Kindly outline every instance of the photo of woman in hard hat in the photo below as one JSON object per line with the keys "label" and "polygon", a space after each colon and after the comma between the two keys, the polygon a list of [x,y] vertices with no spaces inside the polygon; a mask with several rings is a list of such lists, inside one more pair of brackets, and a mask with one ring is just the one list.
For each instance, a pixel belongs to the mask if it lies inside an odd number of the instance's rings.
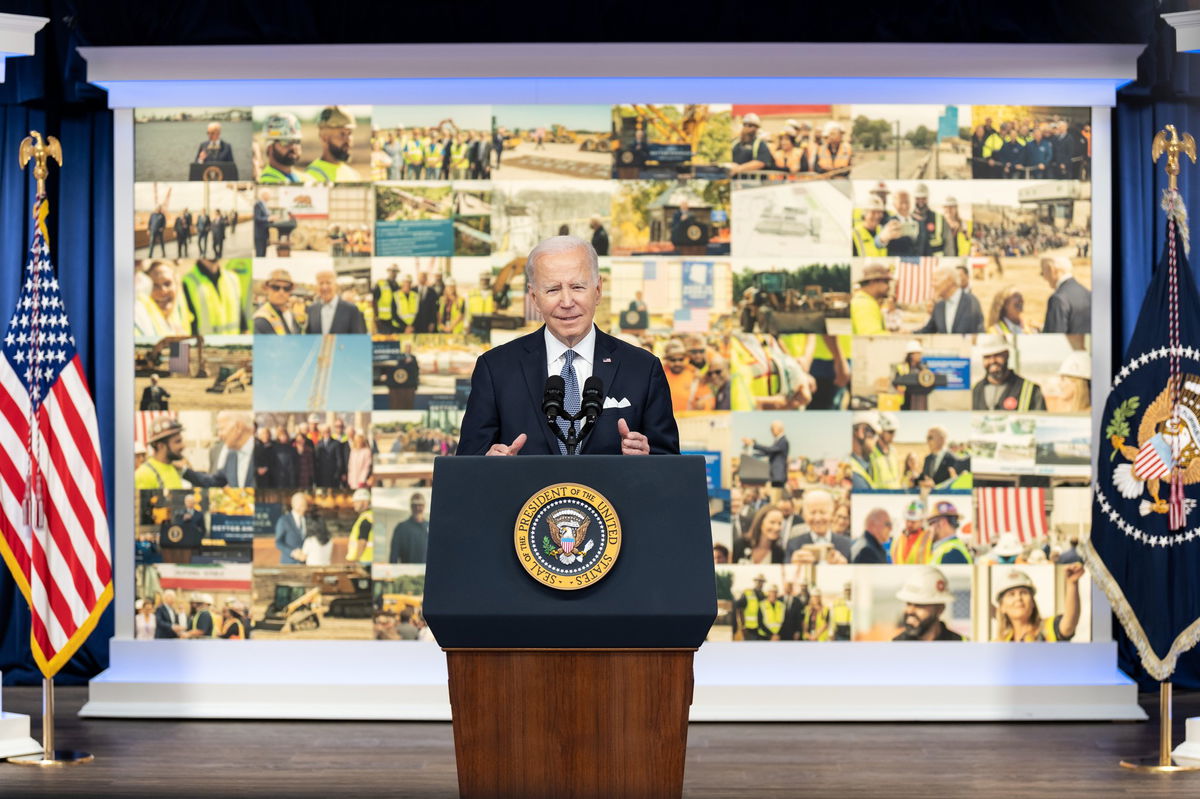
{"label": "photo of woman in hard hat", "polygon": [[[1054,567],[1026,567],[1019,569],[1007,565],[992,568],[992,601],[995,618],[992,640],[1002,642],[1064,642],[1073,640],[1080,626],[1081,612],[1080,581],[1084,574],[1083,564],[1074,563],[1060,568],[1063,585],[1062,613],[1043,616],[1037,600],[1038,589],[1030,572],[1044,571],[1052,586],[1055,582]],[[1054,598],[1043,598],[1042,604],[1054,605]]]}

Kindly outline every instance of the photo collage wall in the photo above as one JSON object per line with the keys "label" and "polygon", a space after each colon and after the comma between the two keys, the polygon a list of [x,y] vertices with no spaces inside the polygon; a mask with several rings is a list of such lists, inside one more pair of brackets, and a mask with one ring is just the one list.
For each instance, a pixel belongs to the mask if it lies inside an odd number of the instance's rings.
{"label": "photo collage wall", "polygon": [[525,256],[543,238],[570,233],[592,243],[600,257],[603,293],[595,324],[662,359],[685,453],[706,457],[718,608],[710,640],[866,640],[1089,641],[1091,589],[1075,548],[1090,529],[1091,154],[1089,108],[902,105],[631,105],[146,107],[135,111],[135,457],[138,636],[162,638],[434,640],[421,614],[433,460],[455,452],[476,357],[542,325],[525,292]]}

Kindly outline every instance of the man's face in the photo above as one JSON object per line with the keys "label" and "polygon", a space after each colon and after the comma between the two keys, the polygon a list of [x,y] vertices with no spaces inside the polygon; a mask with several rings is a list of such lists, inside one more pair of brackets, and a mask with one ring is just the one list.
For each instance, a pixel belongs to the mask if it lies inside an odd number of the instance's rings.
{"label": "man's face", "polygon": [[759,127],[757,124],[744,122],[741,131],[741,138],[742,142],[747,143],[752,142],[757,135]]}
{"label": "man's face", "polygon": [[573,346],[585,336],[592,325],[596,307],[600,297],[602,280],[592,275],[591,266],[583,248],[545,254],[538,258],[530,291],[531,298],[545,320],[548,329],[558,340]]}
{"label": "man's face", "polygon": [[423,519],[426,507],[424,498],[414,498],[410,505],[411,513],[414,518],[419,520]]}
{"label": "man's face", "polygon": [[[289,169],[294,166],[300,159],[302,152],[300,140],[278,140],[271,143],[267,149],[268,160],[276,167],[285,167]],[[268,200],[267,196],[263,194],[262,198],[264,202]]]}
{"label": "man's face", "polygon": [[884,514],[879,514],[870,518],[866,526],[867,531],[878,541],[882,543],[891,537],[892,523],[889,517]]}
{"label": "man's face", "polygon": [[927,444],[929,445],[931,452],[936,452],[942,449],[945,444],[945,440],[941,433],[937,431],[932,430],[927,433]]}
{"label": "man's face", "polygon": [[221,126],[218,124],[209,125],[208,132],[208,136],[209,140],[215,142],[220,139],[221,131]]}
{"label": "man's face", "polygon": [[337,161],[345,162],[349,160],[352,143],[352,131],[348,128],[333,128],[322,130],[321,135],[322,139],[326,145],[330,155]]}
{"label": "man's face", "polygon": [[185,509],[190,511],[194,510],[196,502],[194,494],[187,494],[184,498],[184,505]]}
{"label": "man's face", "polygon": [[832,499],[826,495],[818,493],[809,495],[804,502],[804,520],[815,533],[823,536],[830,530],[834,508]]}
{"label": "man's face", "polygon": [[308,497],[302,494],[296,494],[291,501],[291,507],[294,512],[301,515],[307,512],[308,506]]}
{"label": "man's face", "polygon": [[940,604],[934,605],[923,605],[907,603],[905,608],[904,625],[907,633],[914,637],[918,637],[928,632],[938,621],[943,611],[945,606]]}
{"label": "man's face", "polygon": [[235,417],[223,416],[218,421],[217,430],[218,436],[227,447],[234,447],[240,442],[243,432],[242,422]]}
{"label": "man's face", "polygon": [[176,284],[173,270],[168,266],[162,265],[155,268],[150,275],[152,282],[151,298],[159,307],[165,311],[173,307],[176,296]]}
{"label": "man's face", "polygon": [[412,281],[411,277],[405,276],[401,282],[401,289],[406,292],[410,291],[412,287]]}
{"label": "man's face", "polygon": [[333,425],[333,430],[335,435],[340,436],[344,434],[345,428],[345,424],[340,420],[336,420]]}
{"label": "man's face", "polygon": [[840,143],[843,137],[843,130],[835,128],[826,135],[826,139],[827,143],[834,144]]}
{"label": "man's face", "polygon": [[949,538],[955,534],[955,529],[951,524],[947,517],[942,516],[936,518],[931,522],[930,527],[932,531],[937,538]]}
{"label": "man's face", "polygon": [[764,585],[766,581],[758,579],[753,580],[754,590],[758,591],[762,591]]}
{"label": "man's face", "polygon": [[677,348],[673,348],[668,350],[664,356],[664,361],[667,368],[672,374],[681,374],[687,367],[687,356],[684,350]]}
{"label": "man's face", "polygon": [[1008,355],[1007,351],[1001,351],[999,352],[990,354],[983,356],[983,364],[987,374],[988,378],[996,382],[1002,382],[1008,373]]}
{"label": "man's face", "polygon": [[1047,260],[1042,263],[1041,269],[1042,277],[1052,289],[1057,289],[1057,277],[1053,262]]}
{"label": "man's face", "polygon": [[328,303],[334,299],[336,292],[336,279],[334,273],[326,271],[317,275],[317,293],[322,302]]}
{"label": "man's face", "polygon": [[946,205],[943,210],[946,219],[952,223],[957,223],[958,219],[958,205]]}
{"label": "man's face", "polygon": [[904,531],[905,535],[914,535],[922,533],[924,529],[923,523],[919,520],[905,520],[905,529]]}
{"label": "man's face", "polygon": [[884,212],[880,210],[867,210],[864,215],[864,221],[868,229],[873,230],[880,224],[884,216]]}
{"label": "man's face", "polygon": [[166,440],[166,452],[167,462],[179,461],[183,459],[184,442],[181,433],[177,433]]}
{"label": "man's face", "polygon": [[687,353],[689,362],[697,368],[701,368],[705,366],[706,362],[706,348],[702,341],[691,341],[688,345]]}
{"label": "man's face", "polygon": [[896,193],[895,206],[897,215],[903,217],[908,216],[911,211],[911,201],[910,196],[907,192],[901,191]]}
{"label": "man's face", "polygon": [[916,196],[914,199],[916,210],[922,214],[924,214],[928,209],[928,198],[923,196]]}
{"label": "man's face", "polygon": [[863,290],[869,295],[877,300],[884,298],[888,293],[891,284],[886,280],[879,279],[873,280],[863,284]]}

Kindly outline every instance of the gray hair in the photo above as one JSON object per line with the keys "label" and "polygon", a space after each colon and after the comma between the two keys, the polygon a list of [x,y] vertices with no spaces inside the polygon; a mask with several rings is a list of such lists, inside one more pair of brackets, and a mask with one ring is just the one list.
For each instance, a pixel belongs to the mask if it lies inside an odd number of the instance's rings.
{"label": "gray hair", "polygon": [[600,277],[598,255],[590,242],[575,236],[565,235],[547,238],[540,242],[530,251],[525,264],[525,276],[527,290],[532,289],[533,283],[534,271],[537,259],[544,255],[559,253],[577,249],[583,249],[590,264],[593,282],[598,282]]}

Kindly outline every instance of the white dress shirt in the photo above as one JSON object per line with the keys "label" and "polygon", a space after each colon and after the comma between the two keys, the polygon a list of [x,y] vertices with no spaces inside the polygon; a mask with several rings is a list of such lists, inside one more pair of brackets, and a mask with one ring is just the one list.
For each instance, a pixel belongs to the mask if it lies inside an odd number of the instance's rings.
{"label": "white dress shirt", "polygon": [[321,334],[330,334],[337,305],[339,299],[335,296],[330,302],[321,304],[320,313]]}
{"label": "white dress shirt", "polygon": [[573,347],[569,348],[552,335],[547,326],[544,330],[547,358],[547,377],[561,373],[565,360],[565,352],[569,349],[573,349],[577,355],[572,362],[576,374],[579,393],[579,402],[581,403],[582,388],[584,383],[593,373],[594,353],[596,338],[596,329],[593,325],[585,337]]}
{"label": "white dress shirt", "polygon": [[225,445],[220,462],[220,469],[223,474],[227,467],[228,459],[233,456],[237,458],[236,465],[238,477],[238,487],[246,487],[250,472],[253,467],[254,436],[248,436],[246,441],[241,448],[234,450]]}
{"label": "white dress shirt", "polygon": [[946,300],[945,307],[945,329],[947,333],[953,332],[953,325],[963,293],[963,289],[959,288]]}

